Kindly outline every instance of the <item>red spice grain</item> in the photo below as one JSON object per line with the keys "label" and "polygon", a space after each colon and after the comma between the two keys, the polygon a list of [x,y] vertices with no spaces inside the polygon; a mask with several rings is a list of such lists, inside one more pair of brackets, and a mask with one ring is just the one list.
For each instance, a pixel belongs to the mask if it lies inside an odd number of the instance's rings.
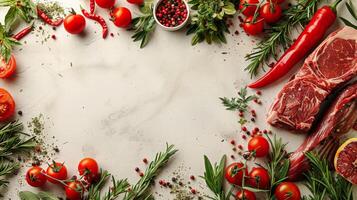
{"label": "red spice grain", "polygon": [[231,159],[235,159],[235,156],[234,155],[230,155]]}
{"label": "red spice grain", "polygon": [[243,146],[242,145],[238,145],[238,148],[241,150],[243,150]]}
{"label": "red spice grain", "polygon": [[143,177],[144,175],[143,171],[142,173],[141,171],[139,174],[140,177]]}
{"label": "red spice grain", "polygon": [[246,140],[247,139],[246,135],[242,135],[242,139]]}
{"label": "red spice grain", "polygon": [[140,170],[137,166],[135,169],[136,172],[139,172]]}
{"label": "red spice grain", "polygon": [[191,180],[195,180],[195,176],[193,175],[191,175],[190,178]]}
{"label": "red spice grain", "polygon": [[247,127],[243,126],[241,129],[241,130],[246,132],[247,131]]}
{"label": "red spice grain", "polygon": [[235,145],[235,140],[231,140],[230,143],[231,145]]}
{"label": "red spice grain", "polygon": [[145,164],[148,164],[148,162],[147,158],[144,158],[143,161]]}
{"label": "red spice grain", "polygon": [[261,95],[263,93],[259,90],[257,90],[256,93],[257,95]]}
{"label": "red spice grain", "polygon": [[198,192],[196,190],[192,188],[191,191],[192,194],[196,194]]}
{"label": "red spice grain", "polygon": [[52,35],[51,38],[54,40],[56,40],[56,35]]}

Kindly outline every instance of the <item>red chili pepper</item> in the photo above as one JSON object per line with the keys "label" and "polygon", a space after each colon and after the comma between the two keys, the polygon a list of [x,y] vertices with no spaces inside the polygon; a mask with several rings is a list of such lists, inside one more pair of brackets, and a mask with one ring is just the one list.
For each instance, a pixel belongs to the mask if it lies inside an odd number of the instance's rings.
{"label": "red chili pepper", "polygon": [[29,26],[25,28],[16,34],[12,36],[13,38],[19,41],[20,40],[32,31],[33,27],[32,25],[30,26]]}
{"label": "red chili pepper", "polygon": [[342,0],[337,0],[333,5],[329,6],[324,6],[317,11],[303,31],[292,45],[282,56],[277,62],[272,69],[268,72],[262,77],[255,82],[248,85],[248,87],[253,88],[259,88],[267,85],[277,80],[282,77],[312,49],[316,46],[323,37],[328,29],[334,22],[336,18],[336,7]]}
{"label": "red chili pepper", "polygon": [[94,14],[87,13],[89,12],[82,8],[81,9],[81,10],[84,16],[88,18],[89,19],[96,21],[102,26],[102,37],[105,38],[107,37],[108,33],[108,28],[107,24],[104,19],[100,16],[93,13]]}
{"label": "red chili pepper", "polygon": [[95,8],[95,0],[90,0],[90,13],[93,14],[94,14]]}
{"label": "red chili pepper", "polygon": [[46,23],[52,26],[58,26],[62,24],[63,20],[62,18],[58,19],[55,21],[54,21],[45,13],[41,10],[42,9],[37,8],[37,12],[39,17]]}

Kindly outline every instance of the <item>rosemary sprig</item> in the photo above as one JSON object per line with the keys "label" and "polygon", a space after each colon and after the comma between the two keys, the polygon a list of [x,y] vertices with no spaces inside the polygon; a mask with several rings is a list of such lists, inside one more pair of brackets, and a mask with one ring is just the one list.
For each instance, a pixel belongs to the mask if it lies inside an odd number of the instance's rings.
{"label": "rosemary sprig", "polygon": [[15,121],[16,122],[11,122],[5,125],[0,128],[0,187],[6,187],[8,183],[7,179],[6,179],[8,175],[12,175],[19,167],[19,162],[15,161],[14,156],[19,153],[27,153],[32,150],[35,145],[34,138],[24,138],[22,132],[23,126],[21,122]]}
{"label": "rosemary sprig", "polygon": [[251,53],[246,56],[246,60],[250,62],[248,66],[245,69],[252,77],[257,75],[259,67],[264,65],[264,62],[267,62],[272,57],[277,60],[277,54],[280,46],[285,49],[290,45],[292,41],[291,37],[292,37],[291,33],[292,29],[298,25],[302,27],[308,23],[316,11],[318,5],[321,0],[298,0],[297,4],[290,7],[286,11],[282,20],[275,24],[271,26],[268,37],[264,40],[258,43],[258,45],[254,48],[252,53]]}
{"label": "rosemary sprig", "polygon": [[248,106],[248,103],[256,98],[258,98],[254,95],[247,95],[247,89],[246,87],[242,87],[238,93],[239,96],[237,98],[233,97],[234,98],[221,97],[220,100],[221,100],[223,105],[225,106],[227,110],[233,110],[231,111],[237,110],[242,111],[246,111]]}
{"label": "rosemary sprig", "polygon": [[150,39],[151,35],[154,30],[156,26],[156,25],[153,14],[153,1],[151,0],[146,0],[145,2],[140,8],[142,15],[133,19],[132,23],[133,25],[130,30],[134,30],[134,36],[133,34],[132,38],[134,42],[139,41],[141,41],[140,48],[144,48],[148,43]]}
{"label": "rosemary sprig", "polygon": [[169,160],[178,150],[174,149],[174,145],[169,145],[167,144],[165,152],[161,152],[157,153],[154,160],[150,162],[148,167],[145,172],[143,177],[131,188],[131,190],[126,193],[123,199],[124,200],[148,199],[150,199],[151,194],[148,194],[148,190],[153,180],[157,175],[160,169],[166,165]]}
{"label": "rosemary sprig", "polygon": [[275,134],[273,138],[274,139],[272,139],[267,136],[268,140],[270,144],[271,150],[269,154],[269,159],[265,164],[267,169],[270,176],[270,189],[268,193],[268,199],[274,200],[273,192],[275,187],[280,183],[286,180],[287,178],[290,163],[289,162],[288,155],[286,151],[285,150],[286,144],[283,143],[281,138],[278,139]]}
{"label": "rosemary sprig", "polygon": [[324,197],[328,197],[331,200],[353,200],[352,192],[353,194],[352,188],[352,184],[347,181],[340,176],[331,171],[330,172],[328,161],[323,159],[320,159],[319,156],[309,151],[306,155],[310,162],[311,169],[306,175],[307,181],[306,185],[312,194],[304,199],[311,200],[317,200],[324,199]]}
{"label": "rosemary sprig", "polygon": [[[352,1],[347,2],[345,3],[348,10],[351,15],[354,19],[355,20],[357,21],[357,14],[356,12],[353,4]],[[342,17],[339,18],[344,22],[344,24],[351,27],[355,29],[357,29],[357,24],[354,24],[346,19]]]}
{"label": "rosemary sprig", "polygon": [[216,162],[213,166],[207,156],[204,156],[204,161],[205,169],[204,176],[202,177],[205,181],[207,186],[212,192],[214,195],[214,197],[209,196],[205,196],[208,198],[214,200],[229,200],[232,195],[232,190],[231,190],[226,193],[224,189],[224,173],[226,160],[226,156],[224,155],[221,159],[218,166]]}
{"label": "rosemary sprig", "polygon": [[124,179],[116,180],[112,175],[112,186],[109,190],[108,193],[105,194],[104,199],[105,200],[112,200],[116,199],[119,195],[125,193],[129,187],[130,185],[127,180],[128,179]]}
{"label": "rosemary sprig", "polygon": [[229,33],[229,31],[226,22],[227,18],[233,16],[236,12],[233,0],[191,0],[187,3],[192,4],[191,9],[197,11],[197,13],[193,15],[190,25],[188,26],[187,35],[194,34],[191,43],[193,45],[205,41],[209,44],[213,42],[218,43],[226,43],[225,33]]}

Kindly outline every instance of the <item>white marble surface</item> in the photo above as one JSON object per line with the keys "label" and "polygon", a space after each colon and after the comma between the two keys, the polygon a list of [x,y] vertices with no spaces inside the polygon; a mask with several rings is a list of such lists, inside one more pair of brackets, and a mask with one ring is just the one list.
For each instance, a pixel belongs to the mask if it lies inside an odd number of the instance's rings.
{"label": "white marble surface", "polygon": [[[254,38],[246,36],[239,27],[235,18],[235,26],[232,31],[239,30],[239,35],[228,35],[228,45],[212,45],[200,44],[193,47],[189,44],[191,37],[187,37],[184,32],[166,32],[157,28],[148,46],[140,50],[138,44],[131,41],[131,33],[114,27],[110,23],[110,31],[116,35],[102,40],[99,26],[88,20],[85,36],[73,36],[66,33],[62,27],[56,31],[46,28],[50,35],[55,33],[57,40],[49,40],[41,45],[42,36],[31,35],[25,38],[26,44],[15,50],[18,66],[16,77],[9,81],[0,80],[0,86],[12,92],[17,104],[17,110],[22,110],[24,114],[20,119],[25,122],[42,113],[45,117],[45,130],[48,135],[48,141],[52,142],[51,136],[55,136],[61,152],[52,158],[61,161],[65,161],[71,172],[75,173],[78,161],[87,155],[98,159],[101,167],[108,170],[118,177],[128,177],[132,183],[139,178],[133,169],[137,166],[144,167],[141,161],[143,157],[152,158],[155,152],[163,150],[166,142],[175,144],[179,151],[167,168],[161,173],[160,178],[171,178],[171,174],[181,166],[185,168],[181,173],[188,180],[190,175],[203,175],[203,154],[207,155],[213,160],[217,160],[224,154],[232,154],[230,143],[220,141],[234,138],[241,143],[236,113],[225,110],[218,98],[224,96],[235,96],[237,89],[250,82],[250,77],[242,70],[247,64],[243,57],[252,50]],[[257,124],[261,127],[269,127],[265,122],[265,113],[277,92],[287,80],[287,77],[276,84],[263,90],[262,100],[263,106],[252,105],[259,112]],[[288,150],[294,150],[302,141],[304,136],[290,133],[277,129],[272,130],[289,143]],[[12,179],[10,189],[6,196],[16,200],[18,190],[31,189],[20,181],[25,173],[23,169],[18,176]],[[84,1],[76,1],[62,0],[64,7],[74,7],[79,11],[79,4],[85,5]],[[172,199],[167,190],[156,187],[155,190],[164,195],[156,199]],[[139,11],[122,0],[116,4],[133,8],[134,15]],[[193,187],[199,187],[200,180],[193,183]],[[104,15],[103,10],[97,10]],[[1,10],[2,15],[6,12]]]}

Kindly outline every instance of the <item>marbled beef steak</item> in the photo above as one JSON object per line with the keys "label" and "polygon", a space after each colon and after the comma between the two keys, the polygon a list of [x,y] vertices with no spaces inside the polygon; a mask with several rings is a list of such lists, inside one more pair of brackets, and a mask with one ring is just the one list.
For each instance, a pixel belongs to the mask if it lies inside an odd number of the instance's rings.
{"label": "marbled beef steak", "polygon": [[273,103],[268,115],[267,121],[274,126],[294,130],[298,132],[307,132],[311,127],[319,110],[322,102],[331,92],[335,88],[349,81],[357,75],[357,30],[349,27],[344,27],[328,36],[305,61],[303,66],[293,79],[288,82],[279,93]]}

